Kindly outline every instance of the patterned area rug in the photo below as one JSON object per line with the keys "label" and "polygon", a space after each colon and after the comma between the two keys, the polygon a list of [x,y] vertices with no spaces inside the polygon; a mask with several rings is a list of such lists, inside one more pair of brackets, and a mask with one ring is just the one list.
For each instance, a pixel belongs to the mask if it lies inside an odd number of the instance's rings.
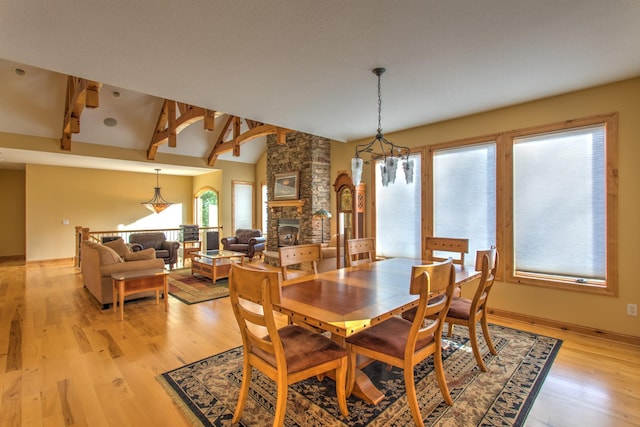
{"label": "patterned area rug", "polygon": [[[489,372],[483,373],[478,369],[470,347],[467,328],[456,326],[453,337],[445,339],[446,348],[443,352],[446,377],[454,403],[451,407],[443,402],[433,371],[432,357],[414,369],[421,412],[426,426],[465,426],[472,425],[495,426],[521,426],[524,421],[561,345],[561,340],[490,324],[490,330],[498,355],[491,355],[481,337],[482,353]],[[387,395],[378,406],[368,404],[353,396],[348,399],[349,418],[345,419],[340,413],[335,396],[335,383],[329,379],[319,382],[314,378],[292,385],[289,389],[285,421],[286,426],[405,426],[414,424],[407,404],[401,369],[388,370],[385,365],[376,362],[363,369],[375,385]],[[162,374],[158,379],[194,425],[215,426],[230,425],[237,401],[242,375],[242,346]],[[245,426],[272,426],[275,405],[276,387],[272,381],[254,369],[250,392],[240,425]]]}
{"label": "patterned area rug", "polygon": [[228,296],[228,283],[227,279],[218,279],[214,285],[210,279],[199,275],[195,276],[191,274],[191,269],[172,270],[169,274],[169,294],[186,304],[192,304],[224,297]]}

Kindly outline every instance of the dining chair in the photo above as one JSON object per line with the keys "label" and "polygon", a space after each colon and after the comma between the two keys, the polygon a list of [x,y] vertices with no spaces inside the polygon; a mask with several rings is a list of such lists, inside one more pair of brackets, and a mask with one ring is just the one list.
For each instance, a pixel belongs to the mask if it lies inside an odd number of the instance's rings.
{"label": "dining chair", "polygon": [[427,236],[425,239],[426,259],[437,261],[442,261],[448,258],[438,257],[434,255],[434,251],[456,253],[460,257],[452,259],[454,264],[464,265],[465,254],[468,253],[469,247],[469,239],[463,238],[452,238]]}
{"label": "dining chair", "polygon": [[[348,413],[346,402],[346,380],[348,359],[346,349],[325,336],[315,333],[296,325],[288,325],[278,329],[276,324],[272,304],[279,303],[281,294],[281,272],[260,270],[233,264],[229,275],[229,293],[234,314],[239,325],[243,343],[244,362],[241,389],[232,423],[240,422],[249,391],[253,367],[264,373],[277,384],[276,406],[273,426],[283,426],[289,385],[314,376],[323,376],[327,373],[335,372],[336,395],[341,413],[346,417]],[[263,335],[256,331],[266,329],[267,334]]]}
{"label": "dining chair", "polygon": [[374,262],[375,258],[375,241],[373,237],[367,238],[349,239],[347,242],[347,267]]}
{"label": "dining chair", "polygon": [[[463,238],[457,238],[439,237],[427,236],[425,239],[425,248],[426,250],[425,259],[436,261],[442,261],[449,258],[439,257],[434,255],[434,251],[442,252],[446,252],[454,254],[458,254],[458,258],[452,258],[454,264],[464,265],[465,261],[465,254],[468,253],[469,243],[469,239]],[[454,291],[454,296],[461,297],[461,289],[458,285]]]}
{"label": "dining chair", "polygon": [[[279,262],[283,278],[283,280],[288,280],[306,275],[317,274],[318,263],[322,258],[322,250],[320,244],[307,244],[303,245],[296,245],[279,247]],[[291,270],[290,268],[292,265],[300,265],[300,269]]]}
{"label": "dining chair", "polygon": [[[399,317],[393,317],[347,338],[346,342],[350,360],[350,366],[355,367],[357,354],[403,369],[408,403],[416,426],[424,426],[419,408],[414,379],[414,366],[433,354],[436,378],[445,402],[450,406],[453,402],[446,382],[442,359],[442,342],[441,338],[444,319],[450,304],[455,283],[455,273],[451,259],[446,261],[427,265],[413,266],[410,287],[410,294],[419,296],[416,316],[412,322]],[[355,379],[355,369],[349,369],[347,395],[352,391]],[[425,324],[424,319],[428,316],[437,316],[435,321]],[[435,295],[443,295],[439,298],[434,298]]]}
{"label": "dining chair", "polygon": [[484,337],[491,354],[496,355],[497,352],[494,346],[488,329],[487,312],[487,301],[491,290],[493,286],[498,264],[499,255],[497,249],[493,249],[477,251],[476,258],[476,270],[481,272],[481,278],[472,300],[459,297],[453,298],[445,320],[448,324],[448,337],[452,335],[454,325],[460,325],[467,326],[469,330],[469,335],[473,352],[477,363],[479,367],[485,373],[487,369],[479,349],[478,339],[476,329],[476,324],[480,321]]}

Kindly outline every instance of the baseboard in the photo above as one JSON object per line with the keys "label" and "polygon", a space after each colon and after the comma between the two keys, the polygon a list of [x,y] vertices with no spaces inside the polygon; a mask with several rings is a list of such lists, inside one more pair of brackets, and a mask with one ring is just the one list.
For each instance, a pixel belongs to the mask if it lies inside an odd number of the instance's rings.
{"label": "baseboard", "polygon": [[11,256],[0,256],[0,265],[7,266],[16,266],[25,265],[25,256],[23,255],[15,255]]}
{"label": "baseboard", "polygon": [[512,312],[489,308],[488,311],[490,315],[511,319],[534,325],[549,327],[566,331],[586,335],[592,337],[597,337],[619,342],[640,346],[640,337],[592,328],[573,324],[569,324],[553,320]]}
{"label": "baseboard", "polygon": [[31,265],[54,266],[75,266],[75,257],[69,257],[71,258],[51,259],[45,260],[27,261],[25,265]]}

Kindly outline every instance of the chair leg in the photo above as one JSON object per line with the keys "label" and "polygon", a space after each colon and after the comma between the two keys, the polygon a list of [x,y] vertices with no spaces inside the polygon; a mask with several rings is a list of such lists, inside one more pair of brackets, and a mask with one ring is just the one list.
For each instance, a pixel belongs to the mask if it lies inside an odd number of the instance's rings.
{"label": "chair leg", "polygon": [[492,355],[497,355],[497,352],[492,341],[488,328],[488,323],[487,319],[485,314],[485,316],[483,316],[481,320],[483,333],[485,340],[490,351]]}
{"label": "chair leg", "polygon": [[248,394],[250,386],[251,380],[252,367],[248,362],[248,358],[245,356],[242,381],[238,401],[234,415],[232,421],[233,424],[239,422],[243,412]]}
{"label": "chair leg", "polygon": [[442,394],[445,401],[448,405],[452,405],[453,401],[450,395],[443,367],[442,356],[442,349],[438,346],[434,355],[434,367],[436,374],[436,378],[440,389]]}
{"label": "chair leg", "polygon": [[415,425],[419,427],[424,427],[424,425],[420,411],[417,399],[417,395],[415,387],[414,376],[414,370],[413,366],[408,366],[404,365],[404,380],[405,384],[407,401],[409,405],[410,409]]}
{"label": "chair leg", "polygon": [[274,417],[274,427],[279,427],[284,425],[284,421],[286,409],[288,389],[288,384],[284,381],[277,381],[277,396],[275,412]]}
{"label": "chair leg", "polygon": [[342,360],[341,364],[336,370],[336,392],[337,398],[341,413],[344,417],[348,417],[348,410],[346,400],[347,377],[347,373],[348,359],[346,355]]}
{"label": "chair leg", "polygon": [[469,334],[472,348],[474,356],[479,367],[483,373],[487,371],[486,365],[485,365],[480,352],[479,347],[476,328],[476,323],[472,320],[470,320],[469,325]]}
{"label": "chair leg", "polygon": [[447,336],[450,337],[452,336],[454,325],[452,322],[448,322],[448,331]]}

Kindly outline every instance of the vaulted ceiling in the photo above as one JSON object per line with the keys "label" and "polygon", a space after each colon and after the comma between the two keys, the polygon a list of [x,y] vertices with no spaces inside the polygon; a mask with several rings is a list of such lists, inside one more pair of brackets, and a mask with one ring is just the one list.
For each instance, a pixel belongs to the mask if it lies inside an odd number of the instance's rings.
{"label": "vaulted ceiling", "polygon": [[[82,111],[79,133],[71,135],[71,155],[74,141],[149,151],[166,101],[220,113],[213,128],[221,129],[230,115],[244,119],[242,133],[250,130],[251,123],[262,123],[285,129],[294,129],[344,142],[369,136],[375,132],[377,114],[376,81],[370,70],[381,65],[387,69],[382,81],[382,125],[385,133],[537,99],[640,75],[640,56],[636,54],[640,39],[640,2],[633,0],[488,0],[484,1],[388,0],[267,1],[261,0],[216,1],[206,0],[138,1],[54,0],[44,2],[5,0],[0,3],[0,131],[62,139],[68,75],[100,83],[100,107]],[[220,133],[204,131],[202,120],[179,131],[175,148],[164,142],[156,147],[158,151],[208,159],[219,140]],[[257,139],[240,146],[240,158],[225,152],[229,160],[254,162],[265,145]],[[18,151],[0,148],[6,161]],[[118,126],[104,126],[105,118],[116,118]],[[25,162],[37,156],[32,152],[26,160],[17,155],[13,160]],[[25,76],[15,74],[16,67],[26,70]]]}

